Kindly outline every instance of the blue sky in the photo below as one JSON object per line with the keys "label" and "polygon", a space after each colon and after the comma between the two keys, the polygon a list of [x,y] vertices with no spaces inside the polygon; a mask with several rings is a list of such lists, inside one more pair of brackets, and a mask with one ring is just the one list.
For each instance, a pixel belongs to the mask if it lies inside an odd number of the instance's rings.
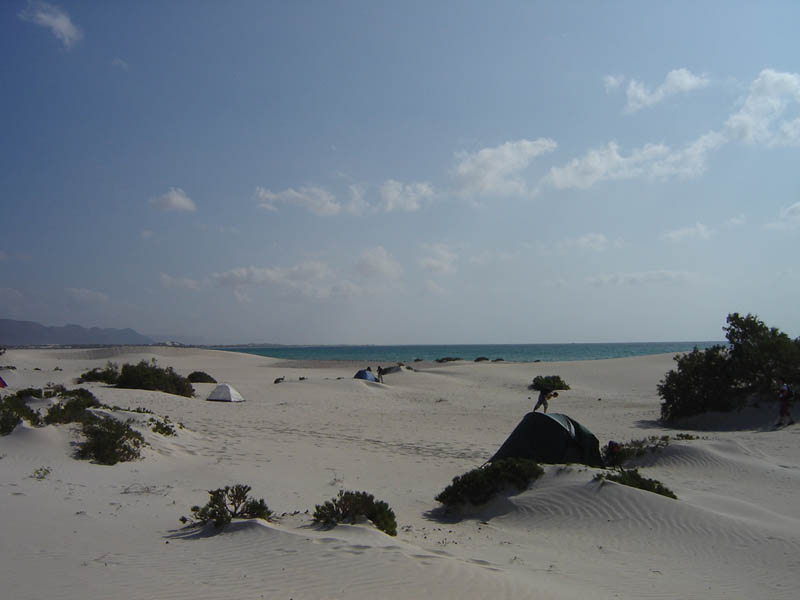
{"label": "blue sky", "polygon": [[800,4],[793,2],[116,2],[8,1],[0,4],[0,195],[4,226],[0,243],[0,316],[49,324],[131,328],[160,338],[203,343],[517,343],[696,340],[720,339],[728,312],[752,313],[793,336],[800,336],[800,40]]}

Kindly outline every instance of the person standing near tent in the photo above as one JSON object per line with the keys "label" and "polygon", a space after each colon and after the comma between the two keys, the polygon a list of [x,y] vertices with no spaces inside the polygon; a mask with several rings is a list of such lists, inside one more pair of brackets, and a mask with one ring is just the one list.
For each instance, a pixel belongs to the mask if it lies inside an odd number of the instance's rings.
{"label": "person standing near tent", "polygon": [[548,408],[548,400],[553,398],[558,397],[558,393],[553,391],[547,390],[541,390],[536,404],[533,410],[534,412],[541,406],[543,406],[543,412],[546,413]]}
{"label": "person standing near tent", "polygon": [[384,383],[383,382],[384,369],[379,365],[377,369],[377,378],[380,383]]}

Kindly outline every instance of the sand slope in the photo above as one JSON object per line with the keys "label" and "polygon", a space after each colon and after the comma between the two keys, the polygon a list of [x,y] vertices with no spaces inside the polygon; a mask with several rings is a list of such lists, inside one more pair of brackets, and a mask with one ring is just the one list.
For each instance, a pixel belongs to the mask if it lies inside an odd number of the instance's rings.
{"label": "sand slope", "polygon": [[[1,578],[7,598],[379,598],[794,598],[800,581],[800,449],[797,426],[773,431],[774,406],[722,418],[703,418],[678,431],[660,427],[656,383],[673,364],[671,355],[569,363],[420,365],[386,376],[384,385],[352,380],[353,373],[364,365],[349,363],[288,363],[261,357],[198,349],[120,348],[89,350],[9,350],[1,361],[18,369],[0,371],[12,390],[54,382],[74,387],[73,377],[93,367],[153,358],[185,375],[199,369],[235,386],[248,401],[239,405],[203,401],[213,384],[198,384],[196,398],[88,384],[100,401],[125,408],[143,407],[184,425],[173,438],[150,432],[146,415],[119,412],[121,418],[134,418],[149,444],[141,461],[107,467],[71,458],[78,432],[70,426],[20,427],[0,440]],[[545,475],[523,494],[498,499],[458,520],[443,515],[434,498],[454,477],[481,464],[499,447],[533,403],[527,385],[536,374],[561,374],[573,387],[554,401],[550,410],[567,413],[591,429],[603,443],[671,434],[669,447],[636,460],[645,475],[664,481],[680,498],[673,500],[613,483],[593,481],[596,470],[577,466],[547,466]],[[222,533],[183,528],[177,518],[208,499],[207,489],[247,482],[279,517],[274,523],[237,522]],[[334,497],[339,489],[364,490],[389,503],[397,515],[398,535],[390,538],[366,523],[323,530],[310,523],[314,505]],[[696,439],[674,440],[678,432],[690,432]]]}

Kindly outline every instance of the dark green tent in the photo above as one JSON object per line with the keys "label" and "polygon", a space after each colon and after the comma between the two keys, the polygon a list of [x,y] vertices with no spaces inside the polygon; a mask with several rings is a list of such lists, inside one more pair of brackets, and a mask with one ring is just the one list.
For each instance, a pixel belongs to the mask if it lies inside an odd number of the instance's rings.
{"label": "dark green tent", "polygon": [[599,448],[599,442],[592,432],[576,421],[565,414],[530,412],[521,421],[489,462],[504,458],[529,458],[542,463],[579,463],[598,467],[604,465]]}

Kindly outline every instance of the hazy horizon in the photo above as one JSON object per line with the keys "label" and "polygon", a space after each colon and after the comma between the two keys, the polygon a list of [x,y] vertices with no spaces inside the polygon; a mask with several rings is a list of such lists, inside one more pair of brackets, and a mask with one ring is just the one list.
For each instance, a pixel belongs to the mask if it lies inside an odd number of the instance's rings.
{"label": "hazy horizon", "polygon": [[0,242],[0,316],[55,326],[119,328],[195,344],[380,345],[495,343],[604,343],[719,339],[728,313],[750,313],[794,337],[800,336],[800,244],[800,189],[796,176],[800,144],[800,4],[792,2],[455,2],[193,2],[149,3],[12,0],[0,4],[0,50],[5,59],[0,76],[0,190],[5,226]]}

